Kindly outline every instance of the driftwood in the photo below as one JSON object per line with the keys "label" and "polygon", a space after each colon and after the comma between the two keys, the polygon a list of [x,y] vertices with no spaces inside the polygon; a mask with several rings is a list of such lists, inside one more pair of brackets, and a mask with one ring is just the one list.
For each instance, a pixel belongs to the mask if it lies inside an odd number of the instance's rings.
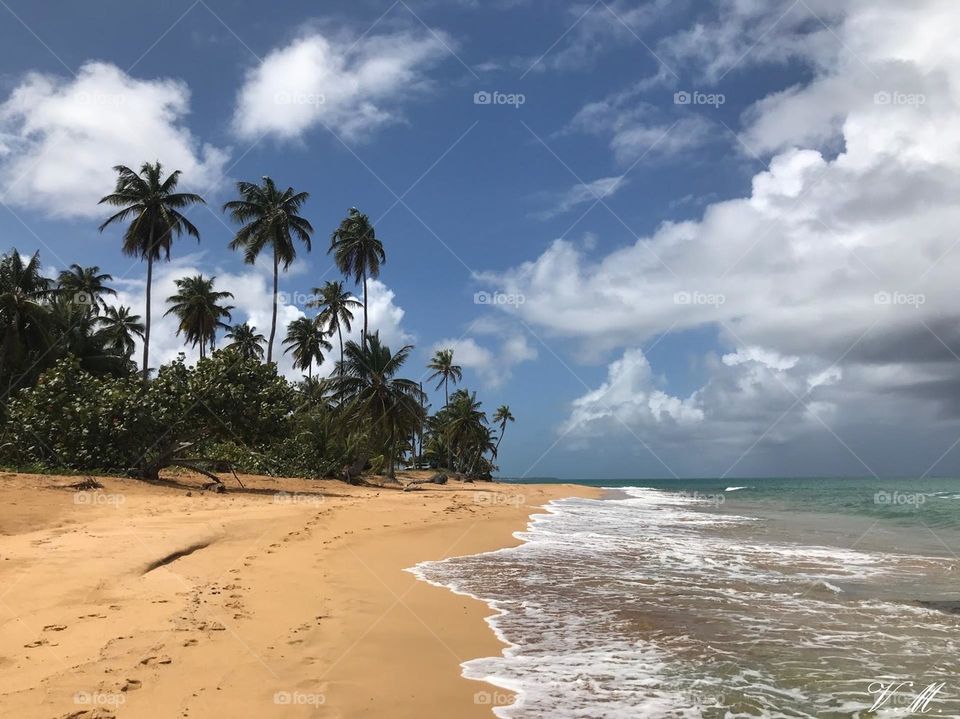
{"label": "driftwood", "polygon": [[129,474],[154,481],[159,479],[159,471],[166,467],[173,466],[186,468],[196,472],[212,480],[203,489],[214,488],[217,493],[225,492],[225,486],[222,480],[214,473],[200,466],[201,463],[217,464],[226,465],[240,487],[244,488],[231,463],[226,460],[202,457],[181,457],[177,456],[193,446],[195,442],[184,442],[172,449],[161,453],[156,461],[147,463],[136,469],[127,471]]}
{"label": "driftwood", "polygon": [[436,484],[443,485],[447,483],[448,479],[447,474],[438,473],[426,479],[416,479],[408,481],[404,488],[404,491],[411,491],[414,489],[420,489],[419,485],[432,484]]}

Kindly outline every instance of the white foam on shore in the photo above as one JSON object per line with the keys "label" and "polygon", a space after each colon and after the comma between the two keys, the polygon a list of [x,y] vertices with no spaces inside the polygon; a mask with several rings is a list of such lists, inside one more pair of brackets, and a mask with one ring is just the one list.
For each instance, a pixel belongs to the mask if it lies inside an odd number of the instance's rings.
{"label": "white foam on shore", "polygon": [[[515,700],[478,688],[477,697],[503,719],[631,719],[641,716],[687,719],[748,716],[769,718],[811,716],[843,706],[863,711],[870,707],[870,698],[854,692],[824,692],[823,685],[837,680],[832,666],[820,662],[838,655],[857,667],[857,678],[882,671],[890,655],[915,642],[913,615],[923,616],[930,656],[958,654],[957,621],[932,610],[878,601],[849,602],[843,582],[880,582],[897,571],[889,556],[842,548],[762,541],[753,534],[759,518],[709,511],[688,496],[649,488],[629,487],[603,500],[570,499],[555,501],[531,517],[526,531],[514,533],[522,545],[478,555],[422,563],[408,570],[423,581],[487,603],[494,613],[485,620],[506,647],[501,655],[462,662],[462,675],[515,693]],[[810,688],[779,680],[776,667],[763,659],[773,650],[809,672]],[[750,711],[726,709],[730,693],[749,697]],[[929,558],[903,558],[914,569]],[[751,658],[752,641],[763,645],[755,660]],[[867,626],[872,619],[885,628]]]}

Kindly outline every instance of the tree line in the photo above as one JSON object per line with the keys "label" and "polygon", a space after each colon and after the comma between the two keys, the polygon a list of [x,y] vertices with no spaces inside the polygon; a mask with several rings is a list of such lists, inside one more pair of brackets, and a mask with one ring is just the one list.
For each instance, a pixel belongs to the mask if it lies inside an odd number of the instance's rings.
{"label": "tree line", "polygon": [[[444,405],[431,415],[421,382],[399,376],[414,348],[409,344],[392,351],[369,322],[368,280],[378,278],[387,253],[368,216],[353,207],[331,234],[328,251],[344,278],[316,287],[308,307],[317,313],[290,322],[280,343],[296,368],[307,373],[299,383],[279,377],[274,359],[280,274],[294,262],[299,245],[310,251],[315,228],[301,214],[309,193],[280,188],[271,178],[236,184],[238,197],[222,207],[238,229],[228,245],[252,265],[265,253],[272,260],[272,316],[267,338],[247,323],[232,324],[232,293],[217,290],[214,277],[190,276],[177,279],[165,313],[177,319],[177,335],[199,351],[200,361],[188,368],[183,357],[150,373],[154,264],[170,259],[174,240],[184,234],[200,240],[200,231],[187,217],[192,207],[206,203],[200,195],[179,191],[180,171],[165,174],[161,163],[144,163],[138,171],[118,165],[116,185],[100,202],[116,209],[99,227],[123,226],[122,251],[147,263],[143,318],[117,303],[111,276],[95,266],[72,265],[54,278],[44,276],[38,253],[27,259],[14,249],[0,258],[0,383],[4,424],[0,461],[18,467],[119,471],[156,479],[163,466],[180,465],[206,471],[225,462],[246,471],[321,477],[341,474],[355,482],[366,469],[394,476],[398,465],[443,467],[471,476],[490,477],[507,424],[515,420],[507,406],[500,407],[490,422],[474,392],[449,389],[463,380],[452,349],[438,350],[428,365],[429,379],[444,389]],[[318,377],[313,372],[335,349],[337,353],[331,376]],[[360,341],[343,339],[362,310]],[[138,339],[143,347],[139,369],[133,356]],[[363,289],[358,298],[347,288],[347,280]]]}

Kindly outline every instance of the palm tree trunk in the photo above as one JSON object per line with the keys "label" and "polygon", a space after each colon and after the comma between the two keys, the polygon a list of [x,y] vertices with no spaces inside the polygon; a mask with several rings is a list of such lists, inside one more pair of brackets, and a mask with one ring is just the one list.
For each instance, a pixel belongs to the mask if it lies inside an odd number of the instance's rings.
{"label": "palm tree trunk", "polygon": [[142,371],[144,384],[148,381],[149,363],[149,349],[151,326],[151,298],[153,267],[153,255],[154,233],[153,225],[151,225],[149,245],[147,260],[148,264],[147,269],[146,291],[145,296],[145,311],[143,359],[143,367]]}
{"label": "palm tree trunk", "polygon": [[344,358],[343,343],[341,325],[338,319],[337,324],[338,335],[340,350],[340,364],[338,370],[339,373],[342,377],[343,371],[343,364]]}
{"label": "palm tree trunk", "polygon": [[449,379],[447,375],[444,376],[445,399],[445,406],[449,405],[448,388],[448,379]]}
{"label": "palm tree trunk", "polygon": [[501,432],[497,440],[493,453],[495,457],[497,456],[500,443],[502,440],[505,430],[506,423],[501,425]]}
{"label": "palm tree trunk", "polygon": [[278,259],[276,249],[274,247],[273,272],[273,302],[271,328],[267,352],[267,363],[272,363],[272,352],[276,329],[278,290]]}
{"label": "palm tree trunk", "polygon": [[366,269],[364,267],[363,276],[363,292],[364,298],[363,302],[364,318],[363,333],[362,346],[366,347],[367,343],[368,325],[368,302],[367,279]]}

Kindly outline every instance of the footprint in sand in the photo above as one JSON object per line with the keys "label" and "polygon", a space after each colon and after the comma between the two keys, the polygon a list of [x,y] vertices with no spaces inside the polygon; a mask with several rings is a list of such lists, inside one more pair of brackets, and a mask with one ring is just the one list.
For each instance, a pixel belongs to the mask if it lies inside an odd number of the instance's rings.
{"label": "footprint in sand", "polygon": [[49,644],[45,639],[39,639],[24,645],[23,644],[24,648],[36,648]]}
{"label": "footprint in sand", "polygon": [[141,680],[128,678],[125,684],[121,687],[120,692],[127,692],[137,690],[143,686]]}
{"label": "footprint in sand", "polygon": [[172,659],[166,655],[159,655],[157,656],[149,656],[140,660],[140,664],[147,666],[156,664],[160,664],[164,665],[172,663]]}
{"label": "footprint in sand", "polygon": [[58,624],[51,624],[43,627],[43,631],[52,631],[59,632],[64,630],[68,627],[66,625]]}
{"label": "footprint in sand", "polygon": [[190,647],[195,646],[199,643],[197,639],[186,639],[182,644],[183,647]]}

